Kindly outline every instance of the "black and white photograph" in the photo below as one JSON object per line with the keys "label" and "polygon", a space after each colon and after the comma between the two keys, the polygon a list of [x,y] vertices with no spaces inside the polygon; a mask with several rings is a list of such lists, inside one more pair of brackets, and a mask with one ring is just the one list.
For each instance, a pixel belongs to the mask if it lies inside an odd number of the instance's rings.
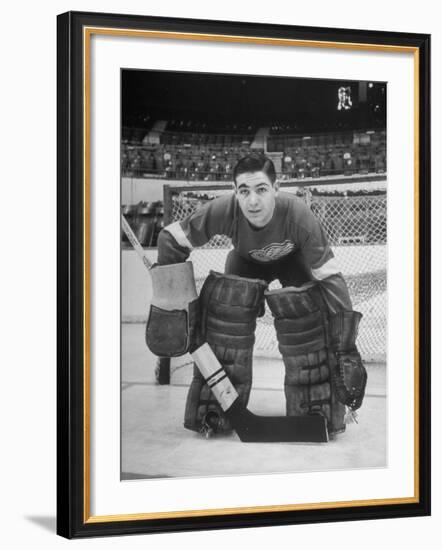
{"label": "black and white photograph", "polygon": [[1,494],[2,548],[27,550],[105,547],[110,550],[233,549],[314,548],[371,550],[383,546],[410,550],[434,548],[442,523],[442,409],[439,335],[442,331],[441,245],[442,157],[442,33],[437,2],[401,5],[375,0],[362,5],[330,2],[250,2],[100,0],[35,3],[26,0],[4,4],[2,35],[2,188],[3,192],[2,309],[3,328]]}
{"label": "black and white photograph", "polygon": [[66,538],[304,524],[421,516],[430,514],[430,191],[430,36],[421,33],[265,23],[109,13],[66,12],[57,19],[57,324],[57,533]]}
{"label": "black and white photograph", "polygon": [[387,133],[387,82],[123,68],[121,72],[120,163],[121,251],[121,480],[211,477],[384,468],[388,466],[387,446],[387,302],[387,196],[388,192]]}

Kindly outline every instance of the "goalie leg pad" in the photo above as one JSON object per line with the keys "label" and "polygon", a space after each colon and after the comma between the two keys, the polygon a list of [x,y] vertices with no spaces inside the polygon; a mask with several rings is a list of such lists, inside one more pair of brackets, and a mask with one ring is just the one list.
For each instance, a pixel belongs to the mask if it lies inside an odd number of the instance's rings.
{"label": "goalie leg pad", "polygon": [[198,344],[199,304],[196,290],[192,262],[186,262],[177,264],[152,267],[151,272],[153,296],[146,328],[146,343],[149,349],[156,355],[166,357],[175,357],[180,356],[196,348]]}
{"label": "goalie leg pad", "polygon": [[[256,279],[248,279],[236,276],[210,272],[201,290],[200,297],[201,319],[201,339],[207,342],[224,369],[239,395],[240,401],[246,406],[248,402],[252,384],[252,362],[255,337],[256,320],[264,298],[264,292],[267,287],[266,282]],[[209,388],[201,379],[200,372],[196,368],[187,399],[184,424],[186,428],[198,431],[204,428],[205,420],[208,414],[213,418],[215,413],[219,416],[218,431],[226,432],[231,429],[230,425]]]}
{"label": "goalie leg pad", "polygon": [[344,431],[345,406],[337,401],[333,378],[331,374],[336,364],[334,354],[330,353],[327,346],[327,325],[321,305],[321,295],[315,287],[304,290],[289,288],[266,292],[266,299],[274,317],[279,346],[286,370],[284,383],[287,415],[292,416],[322,413],[327,418],[329,433],[334,434]]}

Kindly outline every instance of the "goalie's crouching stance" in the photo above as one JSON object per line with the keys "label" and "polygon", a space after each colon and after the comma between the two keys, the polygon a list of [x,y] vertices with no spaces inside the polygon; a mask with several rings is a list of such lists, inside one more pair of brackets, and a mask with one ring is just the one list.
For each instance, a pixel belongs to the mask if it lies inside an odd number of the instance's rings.
{"label": "goalie's crouching stance", "polygon": [[[151,271],[153,290],[153,298],[146,328],[146,342],[150,350],[158,356],[175,357],[194,350],[204,343],[208,343],[237,391],[241,403],[246,406],[249,399],[252,382],[252,363],[255,334],[256,320],[264,298],[264,292],[267,286],[263,281],[210,272],[201,290],[198,300],[191,261],[177,264],[153,267]],[[226,433],[232,429],[220,406],[196,365],[186,401],[184,425],[188,429],[200,432]]]}
{"label": "goalie's crouching stance", "polygon": [[[224,235],[232,240],[233,249],[227,254],[225,268],[227,275],[211,273],[204,284],[199,302],[194,291],[174,312],[151,311],[152,326],[155,318],[161,323],[158,329],[148,327],[148,345],[162,339],[158,352],[151,346],[151,350],[158,355],[174,356],[192,350],[207,341],[233,384],[243,403],[247,403],[252,379],[252,354],[256,318],[264,300],[264,294],[274,317],[277,334],[286,369],[285,390],[288,417],[295,426],[295,418],[308,425],[312,419],[327,420],[329,432],[333,435],[344,430],[346,406],[351,413],[361,406],[366,384],[366,373],[355,345],[356,334],[361,315],[353,311],[348,289],[330,246],[324,228],[305,202],[293,194],[280,191],[273,162],[266,155],[251,153],[238,161],[234,168],[232,193],[221,194],[188,216],[165,227],[158,237],[158,262],[161,269],[181,270],[192,249],[207,244],[215,235]],[[224,431],[230,427],[197,369],[195,371],[186,406],[185,425],[192,430],[208,429]],[[266,285],[278,279],[283,290],[266,292]],[[165,293],[164,305],[173,303],[173,287]],[[182,293],[182,284],[178,275],[176,288]]]}

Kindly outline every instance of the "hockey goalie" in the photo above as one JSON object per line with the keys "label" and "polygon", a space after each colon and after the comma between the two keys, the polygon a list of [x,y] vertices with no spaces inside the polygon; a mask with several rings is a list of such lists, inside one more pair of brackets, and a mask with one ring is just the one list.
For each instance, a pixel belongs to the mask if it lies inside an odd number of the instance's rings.
{"label": "hockey goalie", "polygon": [[[256,321],[266,302],[273,316],[278,342],[285,368],[284,386],[287,417],[299,420],[323,419],[329,434],[333,436],[345,430],[346,417],[351,418],[362,404],[368,375],[355,345],[361,314],[353,310],[348,290],[321,225],[303,201],[291,194],[279,192],[273,162],[263,155],[251,154],[239,161],[234,170],[234,188],[231,194],[223,195],[208,203],[185,219],[167,226],[158,237],[158,265],[151,270],[154,294],[146,331],[146,341],[152,352],[160,356],[172,357],[195,352],[202,344],[207,343],[221,368],[217,376],[231,385],[235,392],[237,405],[246,410],[252,383],[252,366]],[[233,427],[215,390],[213,373],[200,369],[197,360],[187,399],[184,422],[186,428],[197,431],[229,432]],[[216,234],[224,234],[232,239],[233,249],[228,253],[224,273],[209,272],[198,298],[194,289],[193,274],[185,267],[191,250],[206,243]],[[269,291],[268,284],[277,279],[283,288]]]}

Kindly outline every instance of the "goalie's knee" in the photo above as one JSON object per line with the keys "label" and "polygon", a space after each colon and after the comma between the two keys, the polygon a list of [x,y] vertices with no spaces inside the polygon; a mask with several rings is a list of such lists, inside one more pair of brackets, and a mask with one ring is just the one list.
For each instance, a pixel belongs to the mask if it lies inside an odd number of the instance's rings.
{"label": "goalie's knee", "polygon": [[226,345],[230,348],[239,349],[253,346],[256,321],[264,300],[264,292],[267,287],[266,283],[258,279],[248,279],[233,275],[226,275],[211,271],[206,279],[200,294],[200,303],[202,318],[201,326],[203,334],[208,342],[212,345]]}

